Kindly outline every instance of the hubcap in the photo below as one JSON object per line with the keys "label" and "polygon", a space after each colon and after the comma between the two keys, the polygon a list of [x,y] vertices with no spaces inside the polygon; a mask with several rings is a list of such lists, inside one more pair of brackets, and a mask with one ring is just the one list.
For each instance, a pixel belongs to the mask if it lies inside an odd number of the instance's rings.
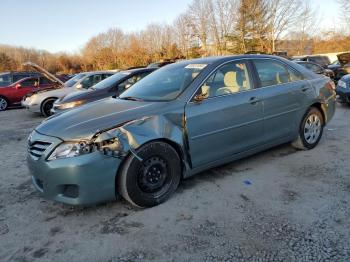
{"label": "hubcap", "polygon": [[0,111],[5,110],[7,107],[7,101],[5,99],[1,98],[0,99]]}
{"label": "hubcap", "polygon": [[138,178],[138,184],[141,190],[146,193],[154,193],[160,191],[165,183],[168,176],[167,167],[165,160],[160,157],[152,157],[144,162],[142,167],[140,170]]}
{"label": "hubcap", "polygon": [[321,121],[318,115],[314,114],[311,114],[307,119],[304,128],[304,137],[306,141],[310,144],[313,144],[318,140],[321,133],[321,130],[322,126]]}

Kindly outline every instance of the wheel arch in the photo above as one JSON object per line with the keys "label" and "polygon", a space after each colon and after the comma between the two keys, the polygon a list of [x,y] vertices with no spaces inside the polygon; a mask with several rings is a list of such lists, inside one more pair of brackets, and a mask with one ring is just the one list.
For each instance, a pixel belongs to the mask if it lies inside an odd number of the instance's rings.
{"label": "wheel arch", "polygon": [[52,96],[54,97],[49,97],[44,99],[40,104],[40,110],[42,113],[42,108],[45,102],[47,102],[49,100],[56,100],[60,98],[56,97]]}
{"label": "wheel arch", "polygon": [[320,102],[316,102],[314,103],[310,106],[308,110],[313,107],[319,110],[322,115],[324,123],[322,124],[326,125],[328,119],[327,118],[326,109],[324,108],[325,106],[326,105]]}
{"label": "wheel arch", "polygon": [[10,99],[9,99],[5,96],[4,95],[0,95],[0,98],[3,98],[7,103],[7,108],[4,110],[7,110],[10,105],[11,107],[11,104]]}
{"label": "wheel arch", "polygon": [[[171,146],[177,153],[180,159],[181,165],[181,178],[184,178],[184,172],[186,168],[186,159],[185,154],[180,144],[167,138],[155,138],[144,143],[137,148],[140,148],[148,144],[156,142],[162,142],[167,144]],[[120,196],[119,195],[118,188],[117,182],[118,184],[118,178],[124,167],[125,163],[128,159],[133,153],[129,150],[129,152],[125,155],[120,164],[117,170],[115,177],[115,187],[116,197]]]}

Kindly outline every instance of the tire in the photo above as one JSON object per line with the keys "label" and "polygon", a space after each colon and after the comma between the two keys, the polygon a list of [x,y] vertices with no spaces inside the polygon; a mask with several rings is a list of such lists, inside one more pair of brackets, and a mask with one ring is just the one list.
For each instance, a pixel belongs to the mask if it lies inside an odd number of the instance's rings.
{"label": "tire", "polygon": [[52,109],[54,102],[58,99],[52,98],[48,98],[50,99],[47,99],[42,103],[41,108],[41,114],[46,117],[48,117],[52,115],[51,111],[50,110]]}
{"label": "tire", "polygon": [[152,142],[143,146],[137,150],[137,156],[142,159],[142,163],[134,154],[130,154],[130,155],[125,162],[119,175],[117,181],[118,192],[122,197],[133,205],[143,208],[156,206],[166,201],[176,190],[180,181],[182,168],[180,159],[175,149],[168,144],[163,142]]}
{"label": "tire", "polygon": [[8,100],[4,97],[0,97],[0,111],[4,111],[8,109],[9,104]]}
{"label": "tire", "polygon": [[323,133],[324,123],[324,119],[322,114],[316,107],[311,107],[304,117],[301,123],[299,130],[299,135],[297,139],[291,145],[297,149],[304,150],[310,150],[316,147],[322,137]]}

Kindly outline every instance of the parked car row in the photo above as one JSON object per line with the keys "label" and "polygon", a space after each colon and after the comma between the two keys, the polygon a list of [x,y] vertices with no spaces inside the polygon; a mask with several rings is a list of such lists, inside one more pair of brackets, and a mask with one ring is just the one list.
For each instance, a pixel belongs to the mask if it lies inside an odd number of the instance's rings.
{"label": "parked car row", "polygon": [[[319,143],[325,126],[332,118],[335,112],[335,102],[336,96],[334,83],[330,78],[317,74],[298,64],[277,56],[257,55],[242,55],[238,56],[216,57],[182,61],[159,68],[134,69],[118,72],[89,88],[80,88],[78,92],[60,94],[51,111],[54,115],[34,129],[28,139],[28,163],[34,186],[45,198],[73,205],[86,205],[115,200],[119,195],[134,205],[141,207],[151,207],[166,201],[176,190],[181,179],[186,178],[205,170],[261,151],[280,144],[290,142],[298,149],[313,149]],[[33,103],[39,105],[57,89],[35,94],[26,98],[23,102],[29,109]],[[43,97],[34,102],[36,96]]]}

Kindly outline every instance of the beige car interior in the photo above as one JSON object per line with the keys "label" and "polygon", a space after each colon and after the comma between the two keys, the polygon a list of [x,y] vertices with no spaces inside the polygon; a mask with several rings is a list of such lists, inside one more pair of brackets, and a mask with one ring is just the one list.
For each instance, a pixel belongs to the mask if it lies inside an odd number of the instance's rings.
{"label": "beige car interior", "polygon": [[[204,84],[201,88],[202,95],[206,95],[210,97],[213,97],[228,94],[232,94],[251,89],[249,78],[248,71],[245,64],[239,64],[235,65],[230,65],[229,69],[224,72],[220,71],[220,68],[217,72],[214,78],[210,78],[210,80]],[[219,81],[217,78],[222,78],[223,75],[223,79]],[[217,75],[221,75],[220,77]]]}

